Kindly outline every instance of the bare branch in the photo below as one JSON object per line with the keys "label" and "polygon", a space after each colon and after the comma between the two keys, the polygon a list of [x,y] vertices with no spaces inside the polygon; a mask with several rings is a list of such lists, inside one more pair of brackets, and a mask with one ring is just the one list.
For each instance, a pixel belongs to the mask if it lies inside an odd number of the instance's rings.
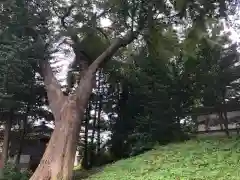
{"label": "bare branch", "polygon": [[[147,10],[145,6],[144,1],[142,1],[141,5],[141,9],[139,14],[138,25],[137,29],[134,32],[132,29],[128,31],[124,37],[122,38],[118,38],[100,55],[88,68],[84,74],[79,85],[76,90],[76,95],[78,100],[82,102],[86,102],[88,98],[88,95],[90,96],[93,84],[91,83],[94,78],[95,74],[97,70],[100,66],[108,61],[121,47],[125,47],[126,46],[136,39],[142,30],[144,29],[146,20],[147,20]],[[87,96],[85,92],[89,92]]]}
{"label": "bare branch", "polygon": [[65,14],[61,17],[61,22],[62,26],[66,29],[68,28],[66,24],[65,20],[71,13],[71,12],[75,6],[74,5],[70,5],[72,6],[68,7],[68,9],[67,9]]}
{"label": "bare branch", "polygon": [[138,20],[138,26],[136,30],[135,31],[129,30],[126,35],[122,38],[119,38],[117,39],[98,57],[90,66],[87,73],[88,75],[93,74],[95,73],[99,66],[104,63],[112,57],[121,47],[125,47],[126,46],[136,39],[142,30],[144,29],[146,20],[147,20],[147,13],[146,13],[148,9],[145,9],[142,3],[141,12],[141,16]]}
{"label": "bare branch", "polygon": [[111,8],[109,8],[105,10],[98,15],[96,15],[96,19],[98,19],[102,17],[108,13],[110,9]]}
{"label": "bare branch", "polygon": [[96,29],[104,36],[106,40],[110,41],[109,37],[107,35],[103,30],[102,28],[97,27]]}
{"label": "bare branch", "polygon": [[52,109],[52,114],[53,112],[55,118],[59,120],[61,118],[57,118],[59,114],[59,111],[64,103],[66,98],[63,93],[60,85],[53,73],[52,69],[48,60],[41,60],[39,63],[41,71],[41,74],[44,79],[44,83],[47,93],[48,100],[51,111]]}
{"label": "bare branch", "polygon": [[58,17],[59,15],[56,8],[55,9],[55,4],[53,0],[51,0],[52,7],[54,12]]}
{"label": "bare branch", "polygon": [[[75,6],[76,5],[72,5],[68,7],[65,13],[61,18],[60,16],[62,26],[66,29],[68,28],[65,21],[66,18],[69,17],[72,11]],[[98,15],[97,14],[93,15],[92,20],[91,18],[90,22],[95,19],[96,20],[104,16],[109,10],[110,9],[107,9],[105,10]]]}
{"label": "bare branch", "polygon": [[134,39],[136,39],[143,27],[144,26],[139,26],[139,29],[136,31],[129,31],[126,35],[125,37],[116,39],[97,59],[90,65],[84,74],[83,79],[82,77],[81,82],[79,85],[76,90],[76,94],[79,100],[81,101],[85,101],[86,96],[83,96],[81,92],[91,92],[92,86],[92,81],[98,68],[108,60],[122,47],[124,47],[131,43]]}

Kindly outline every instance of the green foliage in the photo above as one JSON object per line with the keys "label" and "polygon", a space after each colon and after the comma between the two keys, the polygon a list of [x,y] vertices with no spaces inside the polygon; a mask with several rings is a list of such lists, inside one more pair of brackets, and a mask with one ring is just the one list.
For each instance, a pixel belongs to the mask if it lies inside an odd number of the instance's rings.
{"label": "green foliage", "polygon": [[[120,101],[118,105],[120,117],[114,125],[112,130],[113,134],[112,139],[112,150],[114,155],[116,152],[134,155],[150,149],[155,142],[166,143],[176,140],[183,140],[187,138],[182,131],[179,120],[184,117],[186,111],[188,111],[194,103],[193,92],[188,79],[186,79],[185,71],[181,72],[179,65],[169,62],[169,53],[156,56],[152,54],[148,57],[144,51],[132,58],[136,59],[134,64],[128,66],[128,70],[121,81],[122,88],[121,95],[126,94]],[[159,48],[160,51],[165,48]],[[169,42],[166,37],[166,42]],[[120,141],[124,142],[126,143],[120,143]],[[161,46],[164,47],[165,43]]]}
{"label": "green foliage", "polygon": [[[36,29],[43,39],[47,41],[49,46],[55,46],[55,42],[59,40],[59,36],[69,36],[75,44],[71,44],[78,61],[83,62],[84,56],[89,56],[88,65],[101,54],[108,46],[107,34],[110,41],[125,34],[128,30],[145,29],[141,33],[141,41],[135,43],[132,51],[136,50],[141,53],[129,58],[128,48],[122,49],[115,59],[128,62],[129,66],[120,64],[119,68],[112,67],[113,71],[121,72],[115,74],[114,83],[108,82],[115,88],[108,97],[116,106],[107,112],[118,115],[115,122],[111,122],[112,140],[112,149],[118,150],[118,158],[133,155],[152,147],[155,142],[165,143],[177,139],[182,139],[182,130],[179,122],[186,112],[190,110],[197,98],[202,95],[197,89],[208,83],[202,82],[197,84],[197,80],[208,78],[214,81],[219,74],[218,66],[214,63],[208,68],[206,61],[212,55],[203,41],[211,42],[207,34],[208,22],[225,16],[227,12],[226,1],[207,1],[173,0],[165,1],[141,0],[79,1],[78,0],[69,2],[63,1],[33,1],[20,0],[1,4],[0,43],[0,80],[1,102],[8,98],[8,102],[4,104],[4,108],[16,108],[21,112],[30,102],[33,107],[43,104],[42,100],[45,92],[41,86],[36,84],[37,61],[49,58],[49,53],[43,54],[42,47],[32,48],[33,40],[26,27]],[[181,44],[174,27],[184,27],[186,40]],[[111,20],[111,26],[107,28],[101,27],[101,19],[106,17]],[[81,64],[73,62],[71,71],[79,71]],[[73,87],[78,78],[72,78],[70,71],[69,84]],[[202,70],[199,74],[210,71],[209,76],[196,75],[195,70]],[[219,48],[215,52],[213,60],[219,59]],[[212,89],[217,87],[212,85],[210,90],[205,89],[212,96]],[[70,2],[73,12],[68,11]],[[66,16],[66,22],[61,20]],[[64,34],[61,33],[64,28]],[[130,63],[128,59],[132,58]]]}
{"label": "green foliage", "polygon": [[[38,69],[37,61],[43,57],[43,55],[39,56],[41,50],[38,47],[37,52],[34,48],[33,42],[29,35],[26,27],[39,28],[44,31],[38,32],[41,34],[47,33],[47,28],[41,27],[46,24],[47,20],[45,18],[47,11],[38,10],[37,11],[33,4],[22,0],[20,1],[13,1],[9,4],[2,3],[1,14],[1,18],[0,49],[0,92],[1,110],[8,111],[11,109],[19,114],[26,112],[26,106],[31,106],[31,111],[37,112],[32,116],[44,116],[45,112],[41,107],[45,103],[44,100],[46,94],[42,84],[41,85],[42,79],[36,76]],[[34,14],[37,16],[30,16],[30,14]],[[47,4],[43,3],[40,5],[43,6]],[[47,57],[47,52],[44,56]],[[28,5],[28,11],[26,8]],[[39,14],[39,16],[35,14]]]}
{"label": "green foliage", "polygon": [[202,138],[188,141],[183,143],[171,144],[165,146],[157,147],[153,150],[141,155],[126,160],[122,160],[111,165],[104,167],[102,171],[88,178],[88,180],[113,180],[111,179],[120,180],[140,180],[144,179],[151,180],[171,180],[175,179],[184,180],[197,180],[195,179],[204,180],[239,180],[239,160],[240,140],[233,138],[231,139],[219,137],[211,138]]}
{"label": "green foliage", "polygon": [[91,33],[86,34],[82,41],[81,40],[82,51],[84,51],[89,57],[91,62],[95,60],[108,46],[107,40],[102,37],[95,32],[96,33],[90,34]]}
{"label": "green foliage", "polygon": [[[225,35],[219,35],[219,31],[212,30],[212,35],[207,35],[196,43],[192,50],[187,49],[185,45],[188,40],[194,41],[195,37],[188,37],[183,41],[179,41],[175,33],[171,28],[166,28],[157,27],[151,30],[151,35],[146,40],[147,46],[142,47],[139,54],[130,56],[127,62],[130,64],[115,65],[114,70],[118,69],[118,71],[112,72],[120,82],[118,86],[122,89],[116,92],[120,97],[119,102],[116,107],[119,117],[112,127],[112,145],[111,149],[114,155],[122,153],[123,158],[129,155],[136,155],[151,148],[153,143],[157,142],[162,143],[166,143],[176,140],[183,140],[187,138],[187,134],[195,132],[195,122],[190,121],[186,124],[180,124],[180,120],[184,118],[194,108],[202,105],[209,106],[216,106],[224,100],[222,92],[232,80],[231,75],[225,72],[236,62],[238,55],[236,51],[236,46],[225,47],[223,46],[231,44]],[[191,51],[191,53],[185,53]]]}
{"label": "green foliage", "polygon": [[1,180],[28,180],[30,177],[32,173],[28,171],[21,172],[12,166],[13,165],[8,164],[3,170],[3,174],[4,178]]}

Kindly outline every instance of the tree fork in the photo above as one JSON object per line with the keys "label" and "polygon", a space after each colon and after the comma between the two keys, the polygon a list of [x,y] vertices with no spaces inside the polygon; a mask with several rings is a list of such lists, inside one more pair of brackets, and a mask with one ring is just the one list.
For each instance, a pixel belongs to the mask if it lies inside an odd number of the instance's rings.
{"label": "tree fork", "polygon": [[[72,95],[64,96],[59,83],[54,75],[49,62],[45,60],[39,62],[46,89],[50,107],[54,116],[56,125],[42,159],[39,165],[30,180],[71,180],[77,143],[80,127],[85,110],[92,91],[92,81],[98,68],[113,56],[121,47],[125,47],[135,39],[143,28],[144,24],[140,23],[140,24],[136,31],[129,30],[125,37],[117,39],[87,68],[76,90]],[[43,51],[45,48],[45,43],[37,33],[34,33],[34,40],[42,45]]]}

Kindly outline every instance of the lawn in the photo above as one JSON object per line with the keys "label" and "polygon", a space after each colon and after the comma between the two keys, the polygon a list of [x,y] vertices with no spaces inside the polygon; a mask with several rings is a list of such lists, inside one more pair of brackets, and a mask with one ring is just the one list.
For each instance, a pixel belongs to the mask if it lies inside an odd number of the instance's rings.
{"label": "lawn", "polygon": [[124,160],[119,161],[111,165],[105,167],[97,173],[91,176],[86,180],[240,180],[240,140],[236,139],[235,137],[230,139],[221,137],[213,137],[209,138],[204,138],[188,141],[183,143],[171,144],[164,146],[157,147],[153,150],[141,155]]}

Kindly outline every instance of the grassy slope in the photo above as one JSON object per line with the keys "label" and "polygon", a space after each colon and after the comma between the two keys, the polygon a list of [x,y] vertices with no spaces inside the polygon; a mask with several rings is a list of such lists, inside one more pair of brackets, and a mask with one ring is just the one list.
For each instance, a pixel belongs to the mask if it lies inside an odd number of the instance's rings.
{"label": "grassy slope", "polygon": [[167,146],[159,147],[142,155],[128,159],[119,161],[106,167],[100,172],[89,177],[88,180],[240,180],[240,140],[223,138],[212,138],[197,140],[193,140],[183,143],[175,144],[171,144]]}

